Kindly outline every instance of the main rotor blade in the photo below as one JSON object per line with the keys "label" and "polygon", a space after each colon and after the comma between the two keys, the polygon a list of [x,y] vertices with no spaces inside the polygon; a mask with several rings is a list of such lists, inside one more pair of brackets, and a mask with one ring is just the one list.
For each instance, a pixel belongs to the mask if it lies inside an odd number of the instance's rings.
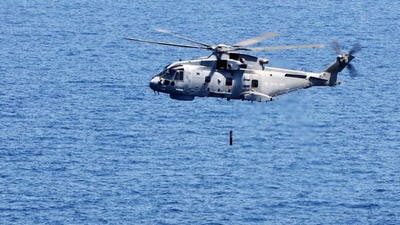
{"label": "main rotor blade", "polygon": [[331,46],[335,51],[337,55],[341,55],[342,54],[340,44],[336,41],[332,41],[331,44]]}
{"label": "main rotor blade", "polygon": [[361,51],[361,45],[358,43],[356,43],[349,52],[350,55],[352,55],[360,51]]}
{"label": "main rotor blade", "polygon": [[309,44],[307,45],[297,45],[279,46],[274,46],[260,47],[246,48],[241,50],[257,51],[261,51],[278,50],[296,49],[307,48],[322,48],[325,46],[321,44]]}
{"label": "main rotor blade", "polygon": [[252,45],[260,42],[266,39],[271,38],[279,35],[277,34],[279,33],[271,32],[266,32],[256,37],[250,38],[237,43],[231,46],[238,47],[242,47]]}
{"label": "main rotor blade", "polygon": [[165,29],[155,28],[156,31],[162,33],[167,34],[180,39],[188,41],[194,43],[202,45],[207,47],[211,47],[211,45],[200,42],[189,38],[182,35],[177,34],[173,33],[170,31]]}
{"label": "main rotor blade", "polygon": [[163,45],[171,46],[182,47],[189,48],[206,49],[210,49],[207,47],[201,46],[187,45],[172,43],[162,42],[147,40],[140,39],[134,38],[126,38],[124,39],[133,41],[149,43]]}

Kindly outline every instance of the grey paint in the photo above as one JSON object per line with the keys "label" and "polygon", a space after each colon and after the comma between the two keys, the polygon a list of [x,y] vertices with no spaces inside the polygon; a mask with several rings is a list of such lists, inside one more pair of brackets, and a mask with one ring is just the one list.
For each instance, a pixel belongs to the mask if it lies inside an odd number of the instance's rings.
{"label": "grey paint", "polygon": [[[336,60],[323,72],[317,73],[269,67],[264,65],[268,60],[244,54],[234,53],[239,55],[239,59],[231,59],[229,51],[219,55],[213,54],[207,58],[202,58],[194,60],[176,62],[171,64],[162,72],[151,79],[150,86],[154,91],[170,94],[172,98],[180,100],[192,100],[196,97],[217,97],[231,99],[237,99],[262,102],[271,101],[276,96],[290,92],[299,89],[314,86],[329,86],[336,85],[337,75],[354,57],[350,55],[346,54],[339,55]],[[176,76],[170,74],[176,70],[184,70],[184,81],[176,80]],[[227,60],[227,67],[224,69],[217,69],[217,60]],[[252,80],[258,80],[258,87],[252,87]],[[227,78],[232,79],[232,86],[226,83]],[[206,77],[210,77],[209,82],[206,82]]]}

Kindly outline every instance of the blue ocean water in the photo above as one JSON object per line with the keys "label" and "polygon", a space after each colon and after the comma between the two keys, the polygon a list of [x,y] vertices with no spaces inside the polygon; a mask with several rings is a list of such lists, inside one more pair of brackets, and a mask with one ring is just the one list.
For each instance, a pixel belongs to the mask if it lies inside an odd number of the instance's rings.
{"label": "blue ocean water", "polygon": [[[7,0],[0,3],[0,224],[392,224],[400,224],[400,124],[399,103],[400,2],[396,1],[268,1],[133,1],[41,1]],[[360,76],[352,78],[346,70],[340,74],[341,85],[334,87],[317,87],[284,95],[269,103],[255,103],[199,97],[192,102],[183,102],[170,99],[167,95],[154,95],[148,86],[149,79],[172,61],[206,56],[210,52],[136,43],[123,40],[127,36],[170,42],[181,42],[156,32],[153,28],[165,28],[208,43],[234,43],[266,31],[280,32],[280,36],[259,45],[274,45],[320,43],[327,45],[337,39],[347,50],[357,41],[364,47],[353,62]],[[272,66],[319,72],[336,58],[335,53],[329,48],[272,52],[258,52],[257,56],[269,58]],[[234,146],[228,146],[229,129],[234,131]]]}

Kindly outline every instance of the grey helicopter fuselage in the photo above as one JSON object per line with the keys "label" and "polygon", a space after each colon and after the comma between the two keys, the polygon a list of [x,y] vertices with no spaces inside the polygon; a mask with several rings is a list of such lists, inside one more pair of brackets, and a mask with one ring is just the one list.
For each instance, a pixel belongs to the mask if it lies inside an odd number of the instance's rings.
{"label": "grey helicopter fuselage", "polygon": [[267,67],[268,60],[258,58],[254,56],[235,52],[225,52],[221,53],[214,53],[209,56],[193,60],[175,62],[165,67],[163,71],[151,79],[150,84],[150,88],[156,92],[161,92],[169,94],[171,98],[179,100],[192,100],[196,97],[216,97],[229,99],[238,99],[251,101],[266,102],[273,100],[275,96],[299,89],[314,86],[330,86],[338,84],[336,80],[337,74],[355,57],[344,54],[337,57],[336,61],[331,64],[325,71],[318,73],[307,72],[295,70]]}

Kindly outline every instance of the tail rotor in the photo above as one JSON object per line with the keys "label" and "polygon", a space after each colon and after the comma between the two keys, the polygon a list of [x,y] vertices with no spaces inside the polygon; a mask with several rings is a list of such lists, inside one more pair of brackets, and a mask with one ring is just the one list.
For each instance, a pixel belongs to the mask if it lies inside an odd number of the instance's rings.
{"label": "tail rotor", "polygon": [[342,70],[345,66],[349,71],[349,73],[351,77],[357,77],[358,75],[358,73],[354,66],[351,64],[349,63],[356,57],[353,55],[361,51],[362,48],[360,44],[358,43],[354,44],[347,54],[346,52],[342,52],[340,44],[336,41],[331,42],[331,46],[333,49],[338,55],[337,60],[342,68]]}

